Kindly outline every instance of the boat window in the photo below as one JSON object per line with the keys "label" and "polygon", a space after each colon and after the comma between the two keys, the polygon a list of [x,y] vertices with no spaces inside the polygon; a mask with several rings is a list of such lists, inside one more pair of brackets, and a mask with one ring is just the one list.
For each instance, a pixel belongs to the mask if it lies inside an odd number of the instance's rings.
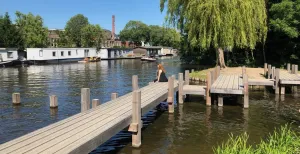
{"label": "boat window", "polygon": [[64,51],[61,51],[61,56],[64,56]]}
{"label": "boat window", "polygon": [[7,52],[7,57],[9,58],[13,58],[13,52]]}
{"label": "boat window", "polygon": [[39,56],[42,57],[43,57],[43,50],[39,50]]}
{"label": "boat window", "polygon": [[68,55],[71,56],[71,51],[68,51]]}
{"label": "boat window", "polygon": [[55,57],[56,56],[56,52],[54,50],[52,53],[53,57]]}

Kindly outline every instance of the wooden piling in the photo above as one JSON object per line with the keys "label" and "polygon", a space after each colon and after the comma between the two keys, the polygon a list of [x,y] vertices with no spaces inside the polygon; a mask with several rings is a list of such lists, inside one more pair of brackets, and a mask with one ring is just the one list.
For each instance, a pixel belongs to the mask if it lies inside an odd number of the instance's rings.
{"label": "wooden piling", "polygon": [[280,70],[278,67],[275,71],[275,80],[276,78],[275,85],[275,94],[280,94],[279,82],[280,74]]}
{"label": "wooden piling", "polygon": [[81,112],[82,112],[86,111],[90,109],[90,89],[88,88],[82,88],[81,91]]}
{"label": "wooden piling", "polygon": [[211,72],[207,72],[206,77],[206,106],[211,106],[211,99],[210,88],[212,84],[211,77],[212,72],[211,74]]}
{"label": "wooden piling", "polygon": [[141,145],[141,131],[142,125],[141,116],[141,91],[139,90],[135,90],[133,93],[132,110],[132,122],[129,127],[129,129],[128,131],[132,132],[132,146],[136,148],[140,147]]}
{"label": "wooden piling", "polygon": [[267,74],[267,67],[268,67],[266,62],[265,64],[264,62],[264,75],[266,78]]}
{"label": "wooden piling", "polygon": [[185,85],[189,85],[189,81],[190,77],[189,74],[189,70],[185,70]]}
{"label": "wooden piling", "polygon": [[132,91],[134,91],[138,89],[139,89],[138,84],[138,76],[137,75],[133,75],[132,78]]}
{"label": "wooden piling", "polygon": [[92,108],[94,108],[98,106],[99,104],[100,106],[100,100],[98,99],[93,99],[92,102]]}
{"label": "wooden piling", "polygon": [[20,93],[13,93],[12,96],[12,101],[13,105],[20,105],[21,102],[20,97]]}
{"label": "wooden piling", "polygon": [[271,71],[271,65],[268,65],[268,79],[271,79],[271,73],[272,69]]}
{"label": "wooden piling", "polygon": [[49,95],[50,101],[50,108],[57,108],[58,106],[58,100],[56,95],[51,95],[50,97]]}
{"label": "wooden piling", "polygon": [[298,74],[298,65],[295,65],[295,67],[294,74]]}
{"label": "wooden piling", "polygon": [[290,67],[290,63],[288,63],[287,66],[287,71],[290,73],[291,72]]}
{"label": "wooden piling", "polygon": [[292,64],[292,69],[291,73],[294,74],[295,72],[295,66],[296,65]]}
{"label": "wooden piling", "polygon": [[244,65],[242,68],[242,74],[243,78],[246,73],[246,67]]}
{"label": "wooden piling", "polygon": [[194,71],[194,69],[192,69],[191,72],[192,74]]}
{"label": "wooden piling", "polygon": [[184,85],[183,77],[183,73],[179,73],[178,78],[179,76],[179,82],[178,93],[179,97],[178,95],[179,100],[179,104],[183,104],[183,83]]}
{"label": "wooden piling", "polygon": [[118,95],[118,93],[111,93],[111,100],[117,99]]}
{"label": "wooden piling", "polygon": [[276,74],[275,73],[275,69],[277,68],[273,67],[272,66],[272,71],[271,78],[274,79],[275,79]]}
{"label": "wooden piling", "polygon": [[168,82],[168,97],[167,101],[168,103],[168,107],[169,113],[174,113],[174,79],[173,77],[169,77]]}
{"label": "wooden piling", "polygon": [[223,97],[224,96],[220,95],[218,97],[218,105],[219,107],[223,107]]}
{"label": "wooden piling", "polygon": [[244,108],[249,108],[249,93],[248,82],[248,78],[247,74],[245,74],[243,79],[244,89]]}

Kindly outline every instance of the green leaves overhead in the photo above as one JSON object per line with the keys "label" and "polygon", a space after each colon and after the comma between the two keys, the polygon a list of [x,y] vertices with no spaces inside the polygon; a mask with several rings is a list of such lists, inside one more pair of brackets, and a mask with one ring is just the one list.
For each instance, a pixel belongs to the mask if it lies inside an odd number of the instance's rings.
{"label": "green leaves overhead", "polygon": [[23,45],[23,40],[21,34],[15,25],[11,23],[10,17],[7,12],[4,17],[1,17],[0,15],[0,47],[17,47],[22,48],[24,44]]}
{"label": "green leaves overhead", "polygon": [[167,8],[167,21],[174,26],[178,27],[184,33],[188,35],[188,39],[192,46],[207,49],[211,47],[217,48],[219,47],[224,48],[233,47],[254,49],[257,42],[263,42],[266,40],[267,30],[265,0],[161,0],[161,10],[163,11],[166,6]]}

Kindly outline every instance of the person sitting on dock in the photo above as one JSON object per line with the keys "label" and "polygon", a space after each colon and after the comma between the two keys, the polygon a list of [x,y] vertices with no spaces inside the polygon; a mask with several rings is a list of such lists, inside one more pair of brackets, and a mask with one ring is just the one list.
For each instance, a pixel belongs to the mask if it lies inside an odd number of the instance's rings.
{"label": "person sitting on dock", "polygon": [[158,67],[157,74],[157,79],[154,80],[154,82],[168,82],[168,80],[165,73],[166,73],[166,72],[163,66],[161,65],[163,64],[158,64],[157,67]]}

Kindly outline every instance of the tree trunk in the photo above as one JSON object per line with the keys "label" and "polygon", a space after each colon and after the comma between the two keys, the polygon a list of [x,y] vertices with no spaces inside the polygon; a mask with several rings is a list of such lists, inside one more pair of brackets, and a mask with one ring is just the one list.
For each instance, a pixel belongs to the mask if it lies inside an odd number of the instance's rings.
{"label": "tree trunk", "polygon": [[217,64],[220,65],[221,70],[222,68],[226,68],[226,66],[224,58],[224,52],[222,48],[218,48],[217,51],[218,55],[218,59]]}

